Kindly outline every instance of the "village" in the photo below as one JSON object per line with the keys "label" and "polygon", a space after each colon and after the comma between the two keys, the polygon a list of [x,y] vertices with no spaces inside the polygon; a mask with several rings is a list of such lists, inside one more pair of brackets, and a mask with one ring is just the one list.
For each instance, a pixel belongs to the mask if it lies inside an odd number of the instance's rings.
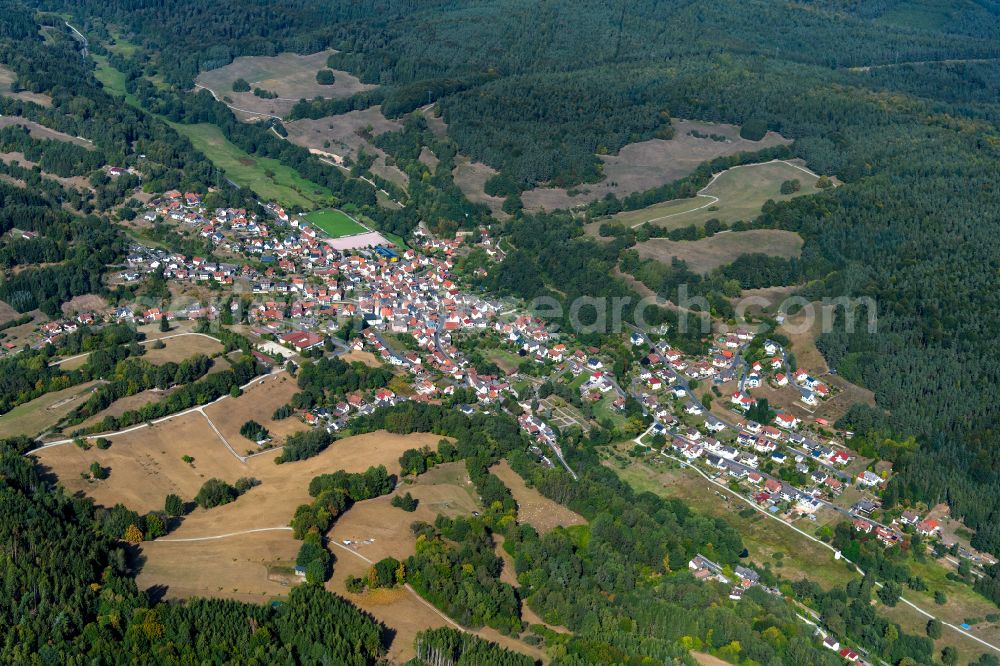
{"label": "village", "polygon": [[[464,233],[451,240],[436,239],[418,230],[412,242],[421,250],[371,244],[367,233],[357,248],[340,238],[335,249],[323,232],[272,204],[264,218],[242,209],[206,210],[197,193],[172,191],[153,201],[142,219],[190,229],[209,241],[226,260],[184,255],[134,243],[118,276],[125,285],[156,276],[175,286],[208,286],[215,299],[191,300],[181,307],[118,307],[107,313],[86,312],[41,326],[41,344],[100,320],[146,323],[178,319],[243,322],[243,331],[256,341],[258,361],[270,366],[315,353],[366,352],[407,378],[404,392],[383,388],[366,395],[353,395],[332,409],[305,410],[298,416],[310,425],[336,431],[347,428],[350,416],[404,400],[429,401],[450,397],[459,389],[470,398],[458,407],[464,412],[515,405],[520,426],[536,441],[533,449],[546,465],[562,459],[560,433],[570,427],[621,426],[630,400],[652,424],[647,432],[672,456],[729,482],[762,507],[789,520],[814,520],[822,509],[847,516],[856,529],[891,547],[905,538],[904,527],[930,538],[939,535],[938,521],[907,512],[879,523],[879,492],[892,472],[888,466],[858,458],[821,418],[806,425],[807,409],[831,398],[831,388],[802,368],[792,368],[784,346],[771,339],[760,340],[745,327],[716,336],[705,355],[687,356],[657,336],[636,330],[627,337],[637,363],[619,378],[599,349],[576,344],[571,333],[551,331],[544,321],[496,299],[472,295],[454,273],[455,260],[468,245]],[[747,417],[758,403],[751,392],[763,387],[793,389],[800,405],[799,417],[786,405],[770,414],[773,425],[763,425]],[[489,363],[497,372],[480,372],[461,349],[463,338],[474,335],[505,367]],[[495,260],[503,256],[486,228],[481,228],[473,245]],[[703,384],[713,389],[699,399],[695,388]],[[562,386],[554,396],[542,386]]]}
{"label": "village", "polygon": [[[486,228],[440,240],[418,229],[406,248],[367,233],[330,242],[323,231],[273,205],[264,217],[241,209],[205,209],[198,194],[173,191],[153,200],[141,219],[148,224],[169,224],[210,243],[211,256],[190,256],[134,241],[115,280],[124,286],[162,281],[172,298],[116,306],[107,312],[87,311],[42,325],[33,346],[41,346],[83,326],[119,321],[139,325],[184,321],[228,323],[254,343],[256,360],[267,368],[293,367],[328,354],[356,362],[362,358],[393,371],[393,386],[349,393],[338,403],[294,410],[304,424],[333,433],[349,432],[351,419],[406,400],[454,404],[459,411],[504,410],[513,413],[533,443],[529,450],[547,467],[559,465],[576,478],[562,451],[567,433],[624,435],[672,460],[695,469],[787,524],[821,525],[847,521],[860,539],[873,539],[884,548],[905,547],[914,534],[944,546],[939,519],[912,509],[882,510],[880,495],[892,473],[890,464],[865,458],[849,448],[851,433],[839,432],[814,411],[835,397],[838,390],[794,363],[784,344],[743,327],[714,335],[704,353],[689,354],[671,346],[661,332],[633,330],[622,333],[622,346],[631,361],[624,369],[608,351],[587,345],[514,304],[468,288],[471,276],[456,270],[458,260],[473,250],[496,262],[504,256]],[[688,565],[697,580],[714,580],[731,586],[730,599],[739,602],[746,590],[759,584],[759,573],[746,566],[726,573],[708,558],[699,555]],[[866,663],[857,652],[823,633],[820,639],[848,662]],[[962,545],[956,553],[980,566],[992,562]]]}

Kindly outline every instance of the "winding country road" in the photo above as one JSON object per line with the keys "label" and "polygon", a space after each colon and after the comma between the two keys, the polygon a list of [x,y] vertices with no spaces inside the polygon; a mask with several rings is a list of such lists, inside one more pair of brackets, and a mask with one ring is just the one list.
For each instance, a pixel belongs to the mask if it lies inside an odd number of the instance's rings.
{"label": "winding country road", "polygon": [[[762,509],[753,502],[739,493],[735,492],[726,485],[720,483],[706,474],[700,469],[687,461],[664,452],[660,451],[660,455],[680,463],[682,467],[687,467],[695,471],[707,481],[727,493],[742,501],[755,510],[770,519],[774,520],[834,553],[836,557],[850,563],[861,576],[867,575],[857,564],[843,556],[837,549],[808,533],[772,514]],[[1000,654],[1000,648],[968,632],[957,626],[939,618],[901,596],[899,600],[909,606],[929,619],[936,619],[945,626],[970,639]],[[642,439],[653,431],[651,425],[646,431],[638,436],[633,440],[636,444],[655,450],[655,448],[643,443]],[[884,586],[876,580],[875,585],[880,588]]]}

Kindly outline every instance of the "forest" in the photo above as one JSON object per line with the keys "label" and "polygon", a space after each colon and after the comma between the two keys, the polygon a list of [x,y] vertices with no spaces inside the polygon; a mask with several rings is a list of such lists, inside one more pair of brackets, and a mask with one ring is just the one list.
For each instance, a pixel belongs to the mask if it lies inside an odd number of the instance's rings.
{"label": "forest", "polygon": [[128,544],[120,540],[124,525],[138,518],[125,510],[97,511],[89,501],[71,497],[42,478],[40,470],[5,441],[0,444],[0,499],[7,508],[0,523],[0,543],[9,555],[1,569],[7,594],[0,600],[3,640],[0,644],[0,659],[5,663],[73,663],[82,658],[105,664],[155,663],[216,663],[273,664],[338,663],[359,666],[377,664],[383,655],[384,627],[346,601],[312,584],[291,589],[284,603],[264,606],[225,600],[196,599],[183,603],[157,603],[135,586]]}

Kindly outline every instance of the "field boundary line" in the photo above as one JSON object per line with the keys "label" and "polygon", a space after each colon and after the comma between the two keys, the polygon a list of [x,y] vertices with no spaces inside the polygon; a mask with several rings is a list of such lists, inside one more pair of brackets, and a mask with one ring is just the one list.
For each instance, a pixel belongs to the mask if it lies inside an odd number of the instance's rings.
{"label": "field boundary line", "polygon": [[175,538],[163,538],[155,539],[153,543],[171,543],[194,542],[217,540],[249,534],[276,531],[292,531],[293,527],[285,526],[278,527],[256,528],[241,531],[209,536],[199,537]]}
{"label": "field boundary line", "polygon": [[283,119],[279,116],[263,112],[258,112],[238,107],[221,100],[214,90],[204,85],[195,82],[194,88],[208,90],[215,100],[222,103],[232,110],[238,111],[252,115],[265,117],[279,120]]}
{"label": "field boundary line", "polygon": [[203,406],[196,409],[202,415],[208,423],[211,428],[233,456],[242,464],[246,464],[246,458],[238,454],[204,410]]}
{"label": "field boundary line", "polygon": [[[403,585],[418,601],[429,608],[447,622],[454,627],[461,631],[469,633],[475,633],[470,631],[456,622],[418,594],[409,583]],[[328,542],[354,555],[369,564],[374,565],[374,561],[353,549],[345,545],[340,543],[334,539],[330,538]]]}
{"label": "field boundary line", "polygon": [[[109,438],[126,434],[154,425],[158,424],[196,412],[231,397],[228,393],[206,404],[194,407],[150,421],[145,422],[122,430],[106,433],[99,433],[82,436],[81,439],[88,440],[104,437]],[[76,438],[68,438],[47,443],[25,452],[25,457],[46,449],[73,443]],[[263,375],[259,375],[240,387],[241,392],[255,383],[265,380],[269,377],[276,376],[286,371],[282,368]]]}

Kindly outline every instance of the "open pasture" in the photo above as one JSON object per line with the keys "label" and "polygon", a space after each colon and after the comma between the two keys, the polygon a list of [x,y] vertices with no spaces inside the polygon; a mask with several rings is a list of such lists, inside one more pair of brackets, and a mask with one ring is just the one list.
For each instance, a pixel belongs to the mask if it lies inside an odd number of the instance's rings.
{"label": "open pasture", "polygon": [[92,391],[102,382],[94,381],[49,393],[16,407],[0,417],[0,438],[12,437],[21,435],[33,437],[43,433],[54,425],[76,407],[86,401]]}
{"label": "open pasture", "polygon": [[[200,73],[196,80],[196,84],[212,91],[219,99],[229,97],[239,116],[244,119],[257,119],[261,116],[285,116],[300,99],[325,98],[344,98],[377,86],[361,83],[359,79],[346,71],[334,70],[335,82],[331,85],[323,85],[316,82],[316,72],[327,68],[327,58],[336,51],[327,50],[307,55],[284,53],[274,56],[242,56],[225,66]],[[233,82],[243,78],[252,88],[260,88],[276,94],[275,99],[265,99],[248,92],[233,92]]]}
{"label": "open pasture", "polygon": [[204,411],[230,444],[242,454],[251,449],[256,449],[256,444],[241,436],[238,430],[249,420],[254,420],[268,429],[275,444],[280,445],[289,435],[307,428],[297,417],[293,416],[277,421],[271,418],[277,408],[289,402],[298,389],[294,379],[290,378],[287,373],[282,373],[261,378],[245,389],[241,397],[227,399],[206,407]]}
{"label": "open pasture", "polygon": [[[601,155],[605,177],[600,183],[582,184],[570,189],[541,187],[524,192],[521,197],[527,210],[570,208],[596,201],[611,193],[619,197],[657,187],[688,175],[700,164],[718,157],[733,155],[742,152],[752,152],[791,142],[772,131],[759,141],[751,141],[740,138],[738,126],[674,119],[675,137],[669,140],[653,139],[624,146],[617,155]],[[725,140],[714,140],[707,135],[723,136]]]}
{"label": "open pasture", "polygon": [[[648,223],[668,229],[674,229],[694,224],[700,227],[709,219],[717,219],[728,224],[738,221],[751,221],[759,215],[764,204],[768,200],[783,201],[820,191],[815,187],[818,177],[794,162],[782,161],[773,161],[735,167],[719,173],[696,197],[667,201],[634,211],[625,211],[591,224],[588,230],[594,234],[601,223],[610,222],[632,227]],[[790,194],[781,194],[781,183],[788,180],[799,180],[800,190]]]}
{"label": "open pasture", "polygon": [[757,229],[737,232],[725,232],[695,241],[673,241],[662,238],[656,238],[637,244],[636,248],[643,259],[651,258],[669,264],[673,256],[685,262],[692,271],[703,274],[730,263],[740,255],[759,253],[788,258],[799,256],[803,243],[802,239],[796,232],[768,229]]}
{"label": "open pasture", "polygon": [[142,544],[142,565],[136,580],[139,589],[159,588],[167,601],[195,597],[227,598],[260,604],[271,598],[287,594],[289,588],[302,580],[294,574],[295,559],[300,543],[293,538],[289,530],[242,534],[220,539],[200,541],[174,542],[165,539]]}
{"label": "open pasture", "polygon": [[298,206],[302,208],[313,208],[324,205],[332,200],[333,194],[329,189],[305,179],[294,170],[275,159],[252,157],[225,138],[220,129],[208,123],[190,124],[171,123],[172,127],[189,139],[197,150],[202,152],[238,186],[250,188],[265,201],[276,201],[285,206]]}

